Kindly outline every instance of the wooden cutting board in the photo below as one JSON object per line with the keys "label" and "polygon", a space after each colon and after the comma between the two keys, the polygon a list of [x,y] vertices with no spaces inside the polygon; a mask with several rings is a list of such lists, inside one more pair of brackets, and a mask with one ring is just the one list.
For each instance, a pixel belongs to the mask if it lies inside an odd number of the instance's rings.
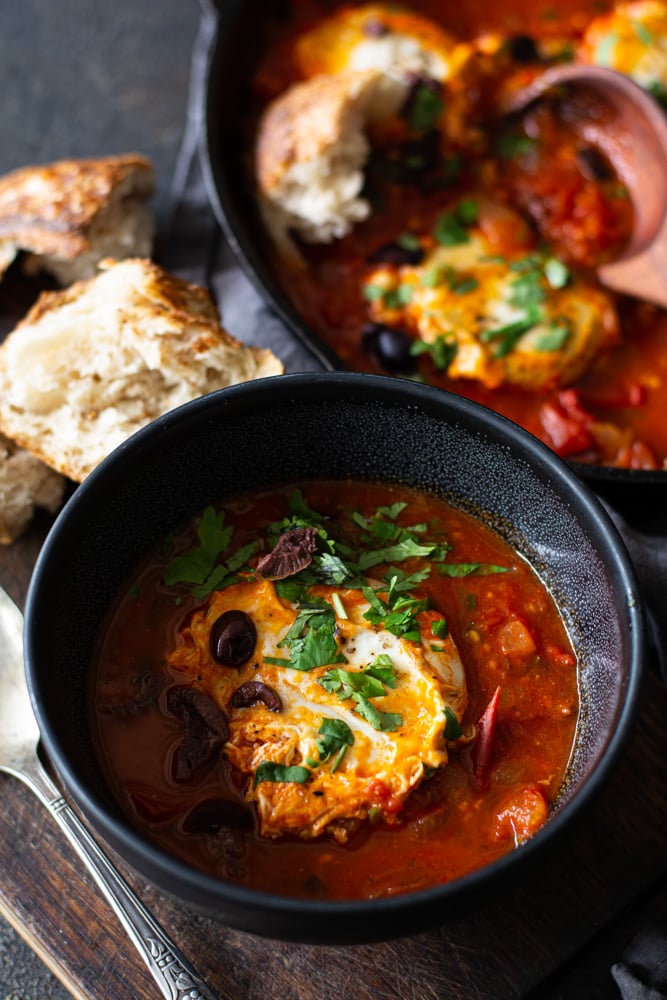
{"label": "wooden cutting board", "polygon": [[[358,1000],[492,1000],[524,996],[581,953],[581,949],[605,932],[625,909],[667,881],[667,695],[656,674],[648,674],[640,714],[625,752],[609,781],[581,820],[545,860],[531,867],[522,880],[495,899],[466,914],[443,913],[443,925],[430,933],[369,946],[343,947],[300,946],[262,939],[224,927],[161,895],[117,863],[146,904],[223,1000]],[[76,997],[115,1000],[158,997],[157,991],[116,920],[49,819],[18,780],[0,774],[0,910]],[[43,536],[44,523],[39,521],[20,544],[0,553],[0,581],[21,605],[32,565]]]}

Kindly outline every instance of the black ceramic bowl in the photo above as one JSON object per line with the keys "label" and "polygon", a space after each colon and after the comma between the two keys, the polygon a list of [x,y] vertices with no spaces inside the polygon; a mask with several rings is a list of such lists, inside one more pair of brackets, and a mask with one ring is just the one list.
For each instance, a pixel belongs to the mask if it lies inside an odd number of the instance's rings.
{"label": "black ceramic bowl", "polygon": [[[204,10],[209,14],[205,58],[201,73],[196,79],[203,122],[201,152],[207,190],[212,209],[239,264],[260,293],[299,341],[305,345],[323,366],[331,370],[345,368],[344,362],[302,319],[279,282],[272,263],[273,248],[261,223],[244,156],[229,152],[245,150],[248,141],[246,116],[242,110],[247,106],[250,83],[261,55],[289,7],[284,0],[201,0]],[[580,477],[640,529],[648,517],[663,523],[667,500],[667,471],[600,467],[573,462],[572,466]],[[247,40],[251,36],[254,41],[251,56],[248,52]]]}
{"label": "black ceramic bowl", "polygon": [[[319,942],[360,942],[420,931],[485,898],[555,843],[563,830],[573,824],[608,774],[627,735],[636,706],[643,654],[643,621],[635,584],[625,549],[603,509],[576,476],[544,446],[505,419],[453,395],[404,380],[342,373],[282,376],[236,386],[189,403],[140,431],[105,460],[76,491],[48,536],[35,569],[26,607],[26,656],[28,680],[46,751],[90,824],[131,866],[162,890],[236,928],[279,938]],[[492,524],[533,563],[559,603],[580,660],[582,713],[571,767],[556,810],[543,829],[521,848],[482,870],[427,891],[363,902],[310,902],[264,894],[218,880],[179,862],[142,838],[124,819],[106,787],[94,755],[87,722],[86,691],[91,650],[106,609],[141,553],[160,537],[210,503],[245,490],[301,479],[351,477],[411,484],[442,495]]]}

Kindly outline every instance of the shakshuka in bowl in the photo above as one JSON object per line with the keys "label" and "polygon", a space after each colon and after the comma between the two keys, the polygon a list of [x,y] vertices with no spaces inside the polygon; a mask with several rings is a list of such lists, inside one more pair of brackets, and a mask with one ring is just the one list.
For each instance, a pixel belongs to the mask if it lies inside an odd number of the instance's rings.
{"label": "shakshuka in bowl", "polygon": [[321,942],[357,942],[420,931],[482,898],[557,839],[608,775],[633,719],[642,659],[642,621],[635,583],[623,546],[599,503],[553,453],[514,424],[480,406],[432,387],[374,375],[328,374],[277,376],[210,394],[161,418],[123,444],[81,484],[53,528],[39,557],[26,608],[26,671],[46,750],[91,826],[140,873],[170,894],[236,928],[282,938]]}

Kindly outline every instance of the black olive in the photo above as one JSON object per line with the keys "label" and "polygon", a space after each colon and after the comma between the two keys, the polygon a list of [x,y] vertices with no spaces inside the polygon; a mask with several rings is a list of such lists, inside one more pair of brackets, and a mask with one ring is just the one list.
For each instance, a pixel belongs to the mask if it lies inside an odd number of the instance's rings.
{"label": "black olive", "polygon": [[241,667],[248,661],[254,652],[257,638],[256,628],[251,618],[244,611],[235,609],[223,613],[214,623],[211,629],[209,645],[211,654],[216,661],[224,666]]}
{"label": "black olive", "polygon": [[534,39],[530,36],[526,35],[516,35],[511,37],[507,41],[507,49],[512,59],[518,63],[527,64],[540,62],[541,58]]}
{"label": "black olive", "polygon": [[578,166],[582,173],[588,180],[597,181],[606,181],[611,180],[614,176],[613,169],[601,151],[593,146],[582,146],[576,149],[576,157]]}
{"label": "black olive", "polygon": [[223,827],[229,827],[237,829],[250,829],[253,825],[251,812],[239,803],[220,798],[211,798],[200,801],[187,815],[182,824],[185,833],[197,833],[214,834]]}
{"label": "black olive", "polygon": [[238,688],[231,697],[230,704],[232,708],[241,708],[250,707],[262,702],[271,712],[280,712],[282,708],[282,703],[279,695],[275,690],[261,681],[247,681]]}
{"label": "black olive", "polygon": [[416,359],[412,356],[411,351],[413,340],[408,334],[399,329],[394,329],[378,323],[368,323],[362,330],[362,342],[365,349],[374,355],[377,360],[388,372],[397,373],[410,373],[416,369]]}
{"label": "black olive", "polygon": [[389,28],[380,20],[376,18],[370,18],[362,25],[363,34],[370,38],[376,38],[384,36],[389,32]]}
{"label": "black olive", "polygon": [[418,265],[424,260],[424,251],[421,245],[405,246],[398,242],[389,242],[381,246],[370,254],[368,258],[368,263],[386,263],[398,266],[405,265]]}

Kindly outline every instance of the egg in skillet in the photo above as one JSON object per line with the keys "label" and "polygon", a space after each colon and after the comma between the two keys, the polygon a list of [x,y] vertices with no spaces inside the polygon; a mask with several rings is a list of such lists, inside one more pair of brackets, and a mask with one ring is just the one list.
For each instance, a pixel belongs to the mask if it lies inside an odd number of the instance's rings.
{"label": "egg in skillet", "polygon": [[[438,216],[432,233],[420,239],[409,233],[417,251],[412,264],[382,263],[368,270],[363,288],[373,322],[404,330],[416,339],[415,352],[430,353],[436,364],[452,378],[473,379],[491,388],[506,384],[535,389],[564,386],[577,379],[599,354],[619,342],[618,318],[609,295],[571,273],[563,262],[537,249],[520,217],[504,206],[496,206],[483,197],[462,198]],[[504,228],[513,230],[513,246],[494,241],[500,218]],[[524,241],[517,238],[523,228],[527,235]]]}
{"label": "egg in skillet", "polygon": [[[439,613],[421,610],[416,617],[416,635],[396,635],[366,618],[371,606],[361,590],[316,585],[309,589],[306,608],[278,597],[272,581],[256,579],[236,583],[214,593],[181,630],[178,644],[168,657],[170,665],[194,680],[227,715],[230,729],[224,752],[236,771],[247,779],[246,798],[256,805],[262,836],[274,838],[289,834],[311,839],[326,831],[342,842],[348,838],[353,821],[378,818],[394,821],[406,800],[431,769],[446,766],[448,739],[458,737],[467,699],[464,671],[453,639],[434,623],[445,621]],[[211,654],[211,634],[220,618],[230,611],[246,613],[257,632],[253,653],[240,668],[221,666]],[[304,667],[303,644],[311,646]]]}
{"label": "egg in skillet", "polygon": [[616,70],[630,76],[639,84],[664,101],[667,90],[667,5],[659,0],[632,0],[632,2],[617,4],[612,11],[591,21],[584,35],[577,54],[580,59]]}

